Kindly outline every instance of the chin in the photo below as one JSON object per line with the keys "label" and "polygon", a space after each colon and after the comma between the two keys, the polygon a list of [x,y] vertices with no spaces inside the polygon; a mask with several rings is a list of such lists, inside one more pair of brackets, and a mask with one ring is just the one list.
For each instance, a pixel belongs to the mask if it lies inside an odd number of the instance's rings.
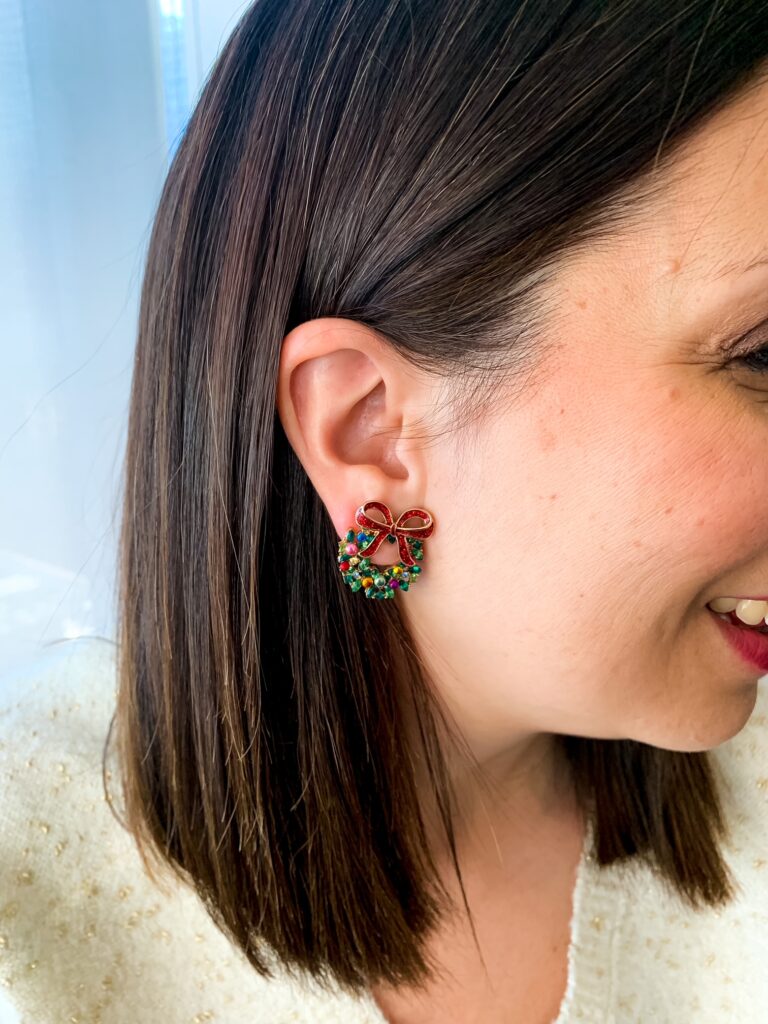
{"label": "chin", "polygon": [[713,749],[737,736],[746,725],[755,709],[758,693],[758,682],[753,678],[743,683],[739,688],[718,696],[711,707],[698,706],[690,711],[689,716],[680,729],[657,738],[661,742],[654,742],[653,745],[680,752],[702,752]]}

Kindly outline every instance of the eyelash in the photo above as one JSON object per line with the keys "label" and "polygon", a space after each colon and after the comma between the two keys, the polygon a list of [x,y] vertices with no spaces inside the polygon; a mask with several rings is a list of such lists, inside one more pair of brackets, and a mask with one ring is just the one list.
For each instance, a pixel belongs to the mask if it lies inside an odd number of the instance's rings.
{"label": "eyelash", "polygon": [[[758,373],[768,374],[768,344],[763,346],[749,353],[735,358],[734,362],[740,363],[753,372]],[[756,366],[753,360],[759,360]]]}

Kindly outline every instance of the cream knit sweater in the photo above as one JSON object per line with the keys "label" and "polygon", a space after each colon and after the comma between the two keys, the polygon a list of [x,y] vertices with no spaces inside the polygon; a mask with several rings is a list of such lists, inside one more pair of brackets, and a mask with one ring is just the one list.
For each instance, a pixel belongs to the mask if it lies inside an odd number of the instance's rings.
{"label": "cream knit sweater", "polygon": [[[21,1024],[218,1024],[386,1024],[372,998],[355,1000],[339,992],[325,993],[310,979],[300,982],[281,972],[274,980],[262,980],[210,921],[194,893],[177,885],[161,893],[146,876],[132,842],[111,814],[101,789],[101,753],[115,696],[114,649],[109,642],[91,639],[68,642],[48,648],[34,666],[0,683],[0,983]],[[556,1024],[630,1022],[684,1024],[768,1024],[768,679],[760,682],[758,705],[744,730],[713,753],[726,787],[726,806],[733,831],[726,853],[742,890],[736,901],[721,911],[696,912],[685,908],[646,867],[600,868],[583,856],[575,887],[567,990]],[[528,1024],[510,1006],[506,1022]]]}

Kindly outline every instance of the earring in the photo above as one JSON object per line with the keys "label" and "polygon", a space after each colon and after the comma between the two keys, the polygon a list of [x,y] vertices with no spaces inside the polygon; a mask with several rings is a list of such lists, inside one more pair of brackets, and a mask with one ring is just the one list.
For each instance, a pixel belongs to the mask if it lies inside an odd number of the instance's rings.
{"label": "earring", "polygon": [[[354,592],[363,589],[366,597],[380,599],[393,598],[398,590],[406,591],[423,570],[417,563],[423,559],[423,540],[431,536],[435,524],[430,513],[424,509],[412,508],[402,513],[395,522],[391,511],[385,503],[377,500],[369,500],[358,507],[355,513],[356,528],[352,525],[338,544],[338,564],[344,581]],[[391,566],[372,565],[369,556],[376,552],[386,538],[391,543],[397,543],[400,557],[399,563]],[[384,523],[369,517],[365,511],[370,508],[377,509],[386,517]],[[425,525],[408,527],[404,525],[412,517],[423,519]]]}

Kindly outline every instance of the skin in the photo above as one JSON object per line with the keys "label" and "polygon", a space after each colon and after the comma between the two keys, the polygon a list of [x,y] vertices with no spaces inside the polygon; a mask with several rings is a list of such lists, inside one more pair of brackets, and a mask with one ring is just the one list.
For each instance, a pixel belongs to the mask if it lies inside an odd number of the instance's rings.
{"label": "skin", "polygon": [[[768,595],[768,376],[730,362],[725,347],[750,333],[750,350],[768,343],[768,262],[722,274],[723,264],[747,263],[768,246],[768,83],[730,103],[684,144],[662,197],[634,224],[565,263],[554,286],[559,312],[552,326],[554,345],[538,385],[514,401],[500,403],[475,433],[440,432],[428,445],[419,442],[442,395],[440,381],[410,367],[376,333],[350,320],[326,318],[301,324],[284,339],[277,404],[285,431],[342,537],[363,500],[380,497],[396,515],[411,505],[429,509],[437,525],[425,546],[424,575],[407,595],[396,596],[434,681],[495,788],[491,797],[470,772],[456,775],[466,816],[461,849],[490,975],[463,946],[467,933],[446,928],[433,947],[458,980],[422,996],[377,990],[377,1000],[392,1020],[503,1020],[503,1006],[521,1007],[520,1020],[551,1020],[563,994],[572,884],[583,828],[552,751],[552,733],[638,740],[675,751],[709,750],[740,732],[754,708],[759,675],[727,645],[705,604],[718,596]],[[475,562],[479,545],[487,545],[494,563],[484,575],[457,584],[457,568]],[[373,559],[384,565],[394,560],[387,543]],[[454,1016],[464,996],[466,1016]]]}

